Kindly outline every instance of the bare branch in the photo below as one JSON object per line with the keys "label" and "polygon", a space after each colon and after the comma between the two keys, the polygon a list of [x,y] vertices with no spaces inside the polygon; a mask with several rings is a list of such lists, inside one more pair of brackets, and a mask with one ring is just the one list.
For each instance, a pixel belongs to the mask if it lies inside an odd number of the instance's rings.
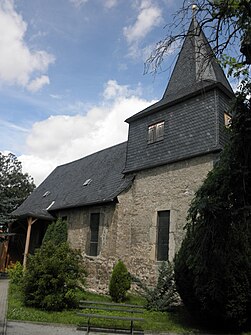
{"label": "bare branch", "polygon": [[[196,18],[200,27],[206,34],[215,56],[220,58],[225,54],[232,55],[236,59],[240,59],[246,56],[246,65],[250,66],[251,62],[247,55],[251,55],[251,2],[248,0],[197,0],[193,2],[197,7]],[[159,71],[164,60],[169,54],[173,53],[174,48],[182,42],[187,35],[188,24],[192,18],[191,2],[187,0],[184,0],[181,8],[175,14],[173,18],[173,22],[165,27],[168,31],[168,35],[158,42],[152,53],[145,63],[145,73],[155,73]],[[248,34],[250,46],[246,45],[242,49],[244,38]],[[240,50],[233,49],[237,43]],[[241,51],[245,49],[246,55]],[[247,52],[246,47],[250,47]]]}

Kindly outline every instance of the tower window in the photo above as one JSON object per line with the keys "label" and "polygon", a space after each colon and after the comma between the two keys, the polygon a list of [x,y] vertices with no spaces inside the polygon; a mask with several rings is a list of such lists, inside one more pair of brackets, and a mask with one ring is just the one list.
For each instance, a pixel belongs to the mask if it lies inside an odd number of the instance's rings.
{"label": "tower window", "polygon": [[163,140],[164,138],[164,121],[157,123],[153,125],[148,126],[148,144]]}
{"label": "tower window", "polygon": [[226,128],[229,128],[231,125],[231,121],[232,119],[230,115],[226,113],[224,113],[224,124]]}
{"label": "tower window", "polygon": [[168,260],[169,240],[170,217],[170,211],[160,211],[158,212],[157,233],[157,260],[160,261],[164,261]]}

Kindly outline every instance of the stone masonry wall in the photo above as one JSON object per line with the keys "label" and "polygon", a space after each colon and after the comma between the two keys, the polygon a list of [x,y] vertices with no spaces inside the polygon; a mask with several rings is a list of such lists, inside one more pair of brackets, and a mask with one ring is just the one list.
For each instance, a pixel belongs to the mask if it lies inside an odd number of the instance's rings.
{"label": "stone masonry wall", "polygon": [[[99,292],[108,293],[109,280],[114,264],[121,258],[130,272],[144,280],[150,285],[155,283],[159,262],[156,261],[157,215],[158,211],[170,210],[169,260],[172,261],[175,254],[179,248],[183,237],[188,207],[195,193],[213,166],[215,155],[209,154],[204,156],[191,159],[142,171],[137,174],[130,189],[119,195],[117,204],[97,207],[90,207],[86,209],[73,210],[68,214],[69,230],[69,241],[74,248],[80,249],[84,257],[88,275],[88,288]],[[99,254],[95,257],[87,255],[87,249],[89,232],[89,215],[96,211],[102,213],[101,225],[99,235]]]}
{"label": "stone masonry wall", "polygon": [[[110,205],[85,207],[77,209],[73,209],[63,213],[67,215],[68,227],[68,240],[72,248],[79,249],[84,258],[84,263],[88,274],[87,279],[87,288],[100,292],[106,292],[108,287],[109,277],[115,261],[116,247],[116,204],[108,204]],[[98,252],[98,256],[90,256],[88,255],[90,236],[90,213],[101,213],[99,232]]]}
{"label": "stone masonry wall", "polygon": [[213,168],[214,155],[207,155],[143,171],[137,174],[131,188],[119,196],[118,213],[117,257],[125,261],[129,271],[145,280],[150,284],[154,284],[159,263],[156,259],[157,221],[157,211],[170,210],[169,260],[172,261],[181,244],[184,234],[184,228],[186,221],[187,211],[196,191],[202,183],[208,172]]}

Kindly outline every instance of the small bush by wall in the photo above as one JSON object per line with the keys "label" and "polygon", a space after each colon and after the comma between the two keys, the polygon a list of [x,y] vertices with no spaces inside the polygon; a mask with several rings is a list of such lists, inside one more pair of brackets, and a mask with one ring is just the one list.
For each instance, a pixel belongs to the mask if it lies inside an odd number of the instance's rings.
{"label": "small bush by wall", "polygon": [[175,304],[179,301],[179,297],[175,287],[174,274],[173,265],[169,262],[162,262],[159,268],[159,273],[157,283],[155,287],[149,287],[138,278],[134,276],[133,281],[136,283],[140,290],[140,294],[146,299],[146,308],[150,310],[161,311],[168,311],[171,307],[171,306]]}
{"label": "small bush by wall", "polygon": [[130,289],[131,285],[131,278],[129,273],[124,263],[120,260],[119,260],[115,266],[114,266],[109,285],[109,293],[111,297],[114,302],[121,302],[125,300],[126,298],[126,292]]}
{"label": "small bush by wall", "polygon": [[10,279],[12,283],[16,285],[20,285],[22,284],[23,276],[23,267],[20,262],[17,261],[17,262],[10,267],[8,269],[8,274]]}

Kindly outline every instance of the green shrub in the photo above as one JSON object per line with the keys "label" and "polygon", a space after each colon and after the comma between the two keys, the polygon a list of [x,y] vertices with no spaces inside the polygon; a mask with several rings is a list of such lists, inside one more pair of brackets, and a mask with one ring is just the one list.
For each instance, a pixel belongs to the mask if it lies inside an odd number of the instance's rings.
{"label": "green shrub", "polygon": [[169,262],[162,262],[159,268],[159,273],[157,283],[155,287],[149,287],[140,280],[139,278],[135,277],[133,279],[140,289],[140,293],[146,300],[146,308],[149,310],[160,311],[164,312],[170,310],[171,307],[179,301],[179,297],[176,290],[174,278],[174,273],[172,264]]}
{"label": "green shrub", "polygon": [[17,261],[14,265],[8,268],[8,274],[12,284],[20,285],[22,284],[23,276],[23,267],[20,262]]}
{"label": "green shrub", "polygon": [[126,292],[130,289],[131,283],[131,277],[126,267],[123,262],[120,259],[114,267],[111,277],[109,285],[109,293],[113,301],[117,302],[121,302],[125,300],[126,298]]}
{"label": "green shrub", "polygon": [[45,243],[49,241],[53,241],[53,243],[57,245],[59,244],[67,241],[67,223],[66,221],[61,219],[62,218],[58,218],[57,221],[52,223],[48,226],[47,230],[43,239],[43,243]]}
{"label": "green shrub", "polygon": [[85,272],[81,264],[81,256],[77,251],[71,250],[67,242],[56,245],[51,241],[47,241],[40,249],[37,249],[34,255],[30,255],[28,259],[28,265],[24,274],[23,289],[25,305],[47,310],[58,311],[69,308],[74,308],[78,305],[77,292],[77,288],[80,288],[80,285],[84,285]]}

